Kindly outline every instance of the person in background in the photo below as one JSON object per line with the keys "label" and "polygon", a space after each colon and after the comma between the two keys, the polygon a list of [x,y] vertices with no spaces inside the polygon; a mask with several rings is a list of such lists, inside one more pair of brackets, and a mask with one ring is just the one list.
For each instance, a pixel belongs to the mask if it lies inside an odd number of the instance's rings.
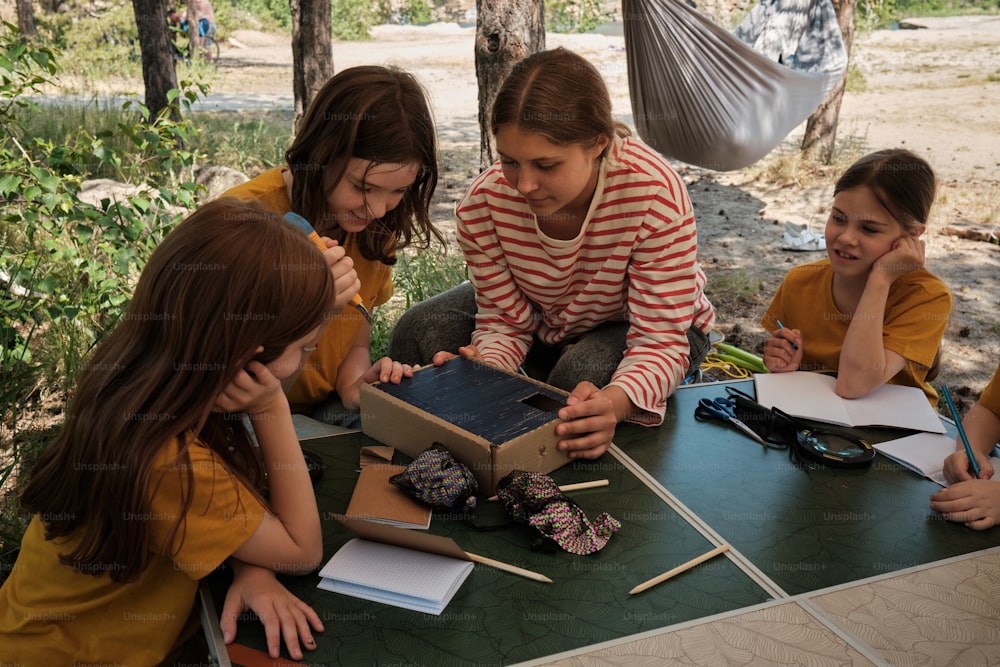
{"label": "person in background", "polygon": [[771,373],[800,370],[837,371],[836,394],[849,399],[865,396],[885,382],[921,388],[934,407],[938,396],[930,384],[953,301],[947,286],[925,268],[924,234],[936,190],[936,178],[930,166],[920,157],[905,149],[888,149],[869,154],[851,165],[836,182],[832,207],[825,229],[827,258],[792,268],[779,287],[760,323],[772,333],[764,346],[763,361]]}
{"label": "person in background", "polygon": [[191,47],[190,51],[192,55],[200,50],[206,59],[211,60],[213,56],[211,49],[205,47],[205,36],[214,37],[216,30],[216,24],[213,7],[210,0],[189,0],[187,7],[187,28]]}
{"label": "person in background", "polygon": [[596,458],[608,450],[618,422],[627,421],[650,426],[663,422],[667,398],[706,355],[714,311],[703,291],[705,279],[696,259],[697,242],[693,209],[683,180],[660,155],[630,136],[630,129],[613,120],[608,90],[597,68],[576,53],[560,48],[530,55],[516,65],[499,90],[490,115],[499,161],[477,177],[457,209],[457,231],[472,280],[411,308],[399,321],[391,337],[389,355],[410,364],[441,363],[459,353],[513,372],[523,366],[530,375],[572,393],[558,413],[558,447],[571,457]]}
{"label": "person in background", "polygon": [[974,478],[970,472],[970,462],[960,437],[956,441],[956,451],[944,460],[944,475],[951,485],[931,496],[931,508],[940,513],[946,520],[961,522],[974,530],[984,530],[1000,523],[1000,483],[993,478],[996,472],[990,460],[990,455],[1000,439],[1000,363],[979,399],[962,419],[962,426],[973,452],[979,468],[979,478]]}
{"label": "person in background", "polygon": [[21,497],[22,507],[32,515],[11,574],[0,590],[0,660],[6,664],[49,665],[90,664],[156,665],[197,660],[201,630],[196,600],[199,581],[229,559],[235,576],[224,608],[255,611],[266,626],[272,656],[277,657],[282,633],[291,656],[301,658],[301,646],[316,648],[312,632],[323,627],[316,613],[276,581],[274,573],[305,574],[319,567],[323,548],[317,504],[280,379],[297,371],[303,348],[314,345],[331,314],[336,287],[320,251],[279,216],[249,203],[229,199],[207,203],[187,217],[156,248],[141,275],[128,309],[117,328],[102,342],[79,377],[63,430],[37,461]]}
{"label": "person in background", "polygon": [[[261,202],[269,209],[280,213],[293,212],[305,217],[327,242],[326,258],[338,285],[338,307],[346,305],[359,290],[368,312],[388,301],[393,292],[392,271],[397,252],[413,244],[427,248],[433,238],[444,241],[429,219],[429,209],[438,176],[435,128],[424,91],[412,75],[396,67],[360,66],[343,70],[330,79],[314,97],[285,156],[286,165],[268,171],[222,194]],[[301,374],[285,383],[293,409],[328,423],[355,427],[359,424],[360,384],[381,381],[397,382],[413,370],[385,356],[373,364],[370,357],[371,324],[356,310],[348,307],[333,318],[325,329],[315,351],[308,356]]]}

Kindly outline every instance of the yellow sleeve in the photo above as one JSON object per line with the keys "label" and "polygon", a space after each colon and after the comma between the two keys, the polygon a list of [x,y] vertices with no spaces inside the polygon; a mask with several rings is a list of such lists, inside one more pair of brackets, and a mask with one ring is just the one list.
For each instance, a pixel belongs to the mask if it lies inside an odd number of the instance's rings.
{"label": "yellow sleeve", "polygon": [[[150,494],[148,525],[151,550],[163,554],[174,562],[175,567],[194,579],[199,579],[210,573],[251,537],[264,518],[267,510],[255,494],[240,481],[215,452],[196,441],[188,448],[190,463],[175,461],[177,444],[165,447],[150,478]],[[190,487],[192,500],[172,545],[167,545],[169,530],[181,511],[183,494],[189,489],[188,471],[192,474]]]}
{"label": "yellow sleeve", "polygon": [[997,416],[1000,417],[1000,363],[998,366],[991,380],[979,398],[979,402]]}

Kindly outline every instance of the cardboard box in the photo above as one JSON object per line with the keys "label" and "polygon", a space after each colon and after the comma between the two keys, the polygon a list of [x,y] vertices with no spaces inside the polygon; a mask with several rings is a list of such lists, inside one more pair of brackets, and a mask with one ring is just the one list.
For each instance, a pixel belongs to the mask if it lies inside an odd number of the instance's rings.
{"label": "cardboard box", "polygon": [[493,495],[500,479],[514,470],[548,473],[569,462],[569,457],[556,448],[556,412],[565,404],[566,392],[522,375],[507,372],[469,359],[455,358],[438,367],[423,367],[399,384],[384,383],[361,386],[362,433],[414,457],[438,441],[457,459],[471,469],[482,493]]}

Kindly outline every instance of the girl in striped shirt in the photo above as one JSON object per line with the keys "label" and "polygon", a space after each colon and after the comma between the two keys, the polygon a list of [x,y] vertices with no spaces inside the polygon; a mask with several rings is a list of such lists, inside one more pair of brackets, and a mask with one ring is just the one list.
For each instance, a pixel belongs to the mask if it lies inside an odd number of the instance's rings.
{"label": "girl in striped shirt", "polygon": [[607,451],[619,421],[653,426],[662,423],[667,400],[690,369],[697,368],[708,350],[707,335],[714,321],[714,310],[702,291],[706,280],[696,260],[696,228],[691,202],[682,179],[659,154],[630,137],[630,129],[612,119],[609,91],[596,68],[577,54],[560,48],[533,54],[517,64],[498,92],[490,120],[500,160],[476,178],[457,210],[457,234],[470,271],[470,281],[416,306],[402,317],[390,341],[389,356],[405,363],[441,363],[459,353],[511,371],[523,367],[528,374],[571,392],[557,426],[558,446],[572,457],[595,458]]}

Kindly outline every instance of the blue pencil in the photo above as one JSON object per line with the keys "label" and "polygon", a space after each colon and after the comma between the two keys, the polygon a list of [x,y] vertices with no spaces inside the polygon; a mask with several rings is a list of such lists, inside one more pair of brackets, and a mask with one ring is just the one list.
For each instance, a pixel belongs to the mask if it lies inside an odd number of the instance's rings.
{"label": "blue pencil", "polygon": [[979,478],[980,471],[971,446],[968,440],[960,419],[951,397],[950,393],[946,385],[942,385],[942,393],[948,406],[965,449],[972,470],[975,478]]}
{"label": "blue pencil", "polygon": [[[783,329],[784,327],[780,320],[776,320],[777,325],[779,329]],[[795,342],[791,342],[791,347],[792,345],[793,350],[798,350],[798,346]]]}

